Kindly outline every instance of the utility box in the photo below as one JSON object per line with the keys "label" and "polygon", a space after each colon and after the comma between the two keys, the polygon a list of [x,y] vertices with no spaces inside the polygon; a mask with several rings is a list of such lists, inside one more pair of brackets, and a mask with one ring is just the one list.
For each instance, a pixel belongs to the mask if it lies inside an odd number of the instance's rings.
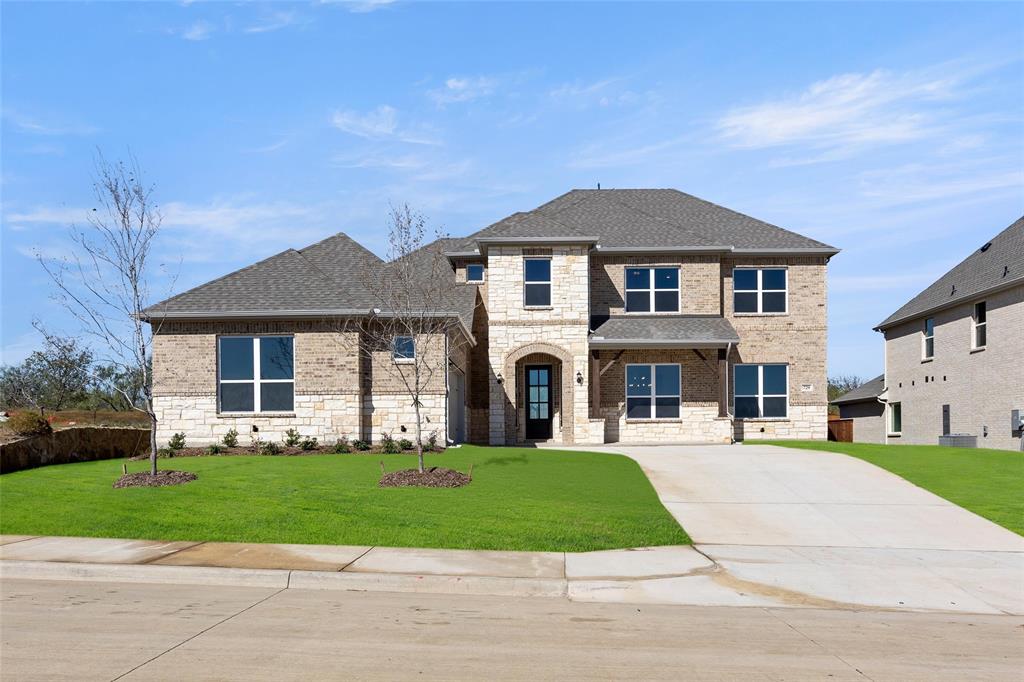
{"label": "utility box", "polygon": [[1024,429],[1024,410],[1018,409],[1013,409],[1011,412],[1011,430],[1015,435],[1019,435]]}
{"label": "utility box", "polygon": [[937,443],[941,446],[967,448],[977,448],[977,436],[968,434],[949,434],[940,436]]}

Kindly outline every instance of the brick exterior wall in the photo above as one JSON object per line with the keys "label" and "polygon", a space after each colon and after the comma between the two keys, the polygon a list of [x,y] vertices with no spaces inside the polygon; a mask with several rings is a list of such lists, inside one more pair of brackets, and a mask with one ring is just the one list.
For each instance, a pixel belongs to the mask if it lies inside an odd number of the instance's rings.
{"label": "brick exterior wall", "polygon": [[886,438],[890,443],[936,444],[942,432],[942,405],[950,405],[950,432],[976,435],[979,447],[1018,449],[1021,439],[1010,431],[1010,410],[1024,408],[1024,363],[1021,359],[1021,350],[1024,346],[1024,285],[985,297],[987,307],[987,344],[985,350],[972,350],[972,321],[974,300],[935,313],[935,348],[933,361],[922,361],[922,333],[924,317],[903,323],[885,331],[886,382],[888,402],[901,402],[902,434]]}
{"label": "brick exterior wall", "polygon": [[881,444],[886,441],[884,406],[876,400],[839,405],[840,416],[845,419],[853,419],[853,442]]}
{"label": "brick exterior wall", "polygon": [[[625,268],[630,267],[679,267],[681,292],[679,313],[664,313],[670,314],[721,315],[721,297],[719,275],[719,262],[716,256],[663,255],[593,255],[590,261],[592,314],[597,316],[620,315],[625,314]],[[657,313],[643,313],[648,315]]]}

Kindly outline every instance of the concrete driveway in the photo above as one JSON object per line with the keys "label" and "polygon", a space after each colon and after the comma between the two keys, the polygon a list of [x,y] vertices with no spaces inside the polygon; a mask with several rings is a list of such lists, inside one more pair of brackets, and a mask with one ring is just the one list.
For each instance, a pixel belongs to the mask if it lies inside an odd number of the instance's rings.
{"label": "concrete driveway", "polygon": [[[754,445],[714,446],[609,446],[599,449],[625,454],[636,460],[647,474],[663,503],[693,538],[696,549],[712,560],[721,571],[715,579],[745,594],[758,594],[789,603],[829,603],[839,607],[946,608],[1024,614],[1024,538],[869,463],[843,454]],[[644,586],[622,586],[622,600],[641,600],[645,592],[663,599],[675,589],[671,584],[652,582]],[[615,590],[609,585],[605,597]]]}

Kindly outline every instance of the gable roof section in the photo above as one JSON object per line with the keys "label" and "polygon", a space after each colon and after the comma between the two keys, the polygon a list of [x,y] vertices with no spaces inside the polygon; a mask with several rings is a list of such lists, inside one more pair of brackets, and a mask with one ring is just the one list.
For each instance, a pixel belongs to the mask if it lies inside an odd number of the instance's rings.
{"label": "gable roof section", "polygon": [[830,404],[838,405],[859,402],[874,401],[881,395],[884,390],[884,374],[871,380],[833,400]]}
{"label": "gable roof section", "polygon": [[876,326],[876,330],[880,331],[895,325],[979,296],[1004,288],[1024,283],[1024,217],[1021,217],[937,280]]}

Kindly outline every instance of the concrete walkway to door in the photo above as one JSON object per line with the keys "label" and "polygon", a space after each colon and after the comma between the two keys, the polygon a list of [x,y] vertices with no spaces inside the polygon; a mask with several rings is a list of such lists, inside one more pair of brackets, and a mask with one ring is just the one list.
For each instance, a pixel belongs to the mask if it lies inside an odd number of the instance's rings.
{"label": "concrete walkway to door", "polygon": [[[955,606],[960,602],[979,600],[1008,613],[1024,613],[1024,538],[867,462],[838,453],[792,449],[763,445],[711,446],[625,446],[583,447],[627,454],[642,466],[666,507],[694,539],[695,546],[737,581],[737,589],[776,589],[788,593],[854,605],[897,607],[909,603]],[[635,600],[637,585],[623,586],[623,599]],[[667,586],[648,585],[659,593]]]}

